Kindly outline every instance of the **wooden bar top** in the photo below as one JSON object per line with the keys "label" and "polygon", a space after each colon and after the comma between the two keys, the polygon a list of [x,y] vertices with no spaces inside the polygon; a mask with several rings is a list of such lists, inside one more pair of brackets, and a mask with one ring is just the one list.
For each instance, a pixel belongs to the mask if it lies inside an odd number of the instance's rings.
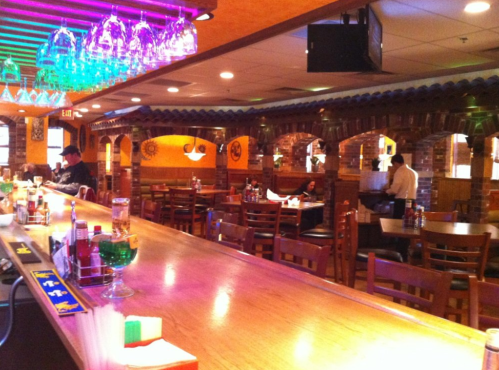
{"label": "wooden bar top", "polygon": [[[103,287],[87,288],[80,292],[91,303],[98,305],[112,304],[115,309],[127,315],[160,316],[163,320],[163,338],[197,357],[200,369],[318,370],[329,369],[434,369],[481,370],[485,338],[482,332],[398,305],[383,299],[320,279],[267,260],[248,255],[160,225],[132,217],[131,230],[141,238],[137,259],[123,271],[125,282],[137,292],[134,296],[123,300],[107,300],[99,297]],[[70,227],[70,196],[48,191],[46,198],[52,211],[52,225],[48,227],[31,227],[29,231],[14,223],[9,227],[0,229],[0,242],[10,255],[39,303],[79,366],[83,369],[82,354],[74,317],[58,317],[35,286],[29,271],[53,267],[48,260],[38,264],[21,265],[8,246],[9,241],[28,241],[32,238],[46,253],[48,235],[56,228],[62,231]],[[77,199],[77,217],[88,221],[90,227],[99,223],[105,232],[111,229],[111,209]]]}

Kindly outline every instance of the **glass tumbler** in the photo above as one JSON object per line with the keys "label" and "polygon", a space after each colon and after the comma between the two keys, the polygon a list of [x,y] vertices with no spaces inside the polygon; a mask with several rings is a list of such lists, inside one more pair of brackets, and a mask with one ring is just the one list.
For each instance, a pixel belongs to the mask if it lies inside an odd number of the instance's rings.
{"label": "glass tumbler", "polygon": [[113,237],[122,237],[128,235],[130,232],[130,210],[129,206],[130,202],[129,198],[116,198],[112,200],[112,229]]}

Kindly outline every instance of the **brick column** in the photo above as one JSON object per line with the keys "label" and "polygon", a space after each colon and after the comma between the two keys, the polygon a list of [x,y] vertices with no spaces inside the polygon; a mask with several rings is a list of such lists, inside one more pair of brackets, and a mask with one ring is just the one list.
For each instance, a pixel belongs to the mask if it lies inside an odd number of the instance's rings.
{"label": "brick column", "polygon": [[98,186],[99,190],[104,190],[105,185],[106,165],[106,143],[102,141],[102,138],[100,138],[98,146],[97,161],[97,167]]}
{"label": "brick column", "polygon": [[488,223],[488,218],[489,199],[492,171],[492,159],[491,155],[492,151],[492,139],[486,139],[482,137],[476,137],[473,144],[473,157],[471,163],[471,199],[470,222],[475,223]]}
{"label": "brick column", "polygon": [[334,207],[334,200],[335,184],[339,177],[340,160],[339,155],[340,149],[339,144],[333,145],[333,148],[327,153],[326,158],[325,167],[324,190],[324,206],[323,223],[325,227],[331,228],[333,227]]}
{"label": "brick column", "polygon": [[272,190],[273,186],[274,167],[273,154],[271,153],[270,155],[265,153],[262,159],[262,170],[263,174],[262,191],[263,197],[266,198],[266,193],[268,188]]}
{"label": "brick column", "polygon": [[[26,144],[27,126],[24,121],[24,117],[20,117],[20,119],[16,121],[14,125],[9,126],[9,143],[14,143],[15,143],[15,147],[9,144],[9,155],[10,159],[9,164],[11,171],[11,177],[16,173],[14,172],[20,170],[21,166],[27,162],[26,153]],[[15,151],[11,152],[12,148]]]}
{"label": "brick column", "polygon": [[113,145],[112,152],[112,161],[111,165],[112,177],[112,189],[115,194],[121,194],[121,152],[120,145],[115,141]]}
{"label": "brick column", "polygon": [[431,186],[431,204],[429,210],[432,211],[438,211],[436,207],[438,203],[438,183],[440,179],[445,178],[450,171],[450,161],[447,156],[450,155],[450,149],[451,137],[449,136],[437,142],[433,147],[433,178]]}
{"label": "brick column", "polygon": [[131,169],[132,184],[131,185],[131,195],[130,199],[131,205],[131,214],[136,215],[140,215],[141,199],[141,194],[140,183],[141,173],[140,169],[141,161],[141,153],[140,149],[141,145],[141,129],[138,127],[133,127],[132,132],[130,138],[132,142]]}
{"label": "brick column", "polygon": [[419,176],[418,180],[417,199],[418,204],[425,207],[425,210],[430,210],[432,189],[433,167],[433,144],[430,142],[426,142],[422,141],[417,143],[414,153],[412,168],[417,172]]}
{"label": "brick column", "polygon": [[[216,155],[216,166],[215,181],[215,185],[216,189],[228,189],[228,170],[227,165],[228,161],[227,154],[227,146],[223,145],[221,153],[218,149]],[[216,194],[215,197],[215,204],[218,204],[226,196],[223,194]]]}

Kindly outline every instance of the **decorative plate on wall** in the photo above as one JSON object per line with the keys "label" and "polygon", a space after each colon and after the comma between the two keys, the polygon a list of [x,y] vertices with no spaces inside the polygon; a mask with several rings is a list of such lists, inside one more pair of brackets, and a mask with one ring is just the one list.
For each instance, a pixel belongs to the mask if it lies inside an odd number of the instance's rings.
{"label": "decorative plate on wall", "polygon": [[34,141],[43,141],[44,139],[44,119],[42,118],[33,118],[32,125],[32,132],[31,139]]}
{"label": "decorative plate on wall", "polygon": [[153,140],[146,140],[142,145],[142,150],[145,155],[149,157],[154,157],[158,152],[158,144]]}
{"label": "decorative plate on wall", "polygon": [[82,125],[81,124],[80,131],[79,140],[79,144],[80,152],[82,153],[85,151],[86,147],[86,126]]}
{"label": "decorative plate on wall", "polygon": [[239,141],[234,141],[232,144],[230,152],[231,153],[231,157],[234,161],[238,161],[241,157],[242,153],[242,149],[241,145]]}

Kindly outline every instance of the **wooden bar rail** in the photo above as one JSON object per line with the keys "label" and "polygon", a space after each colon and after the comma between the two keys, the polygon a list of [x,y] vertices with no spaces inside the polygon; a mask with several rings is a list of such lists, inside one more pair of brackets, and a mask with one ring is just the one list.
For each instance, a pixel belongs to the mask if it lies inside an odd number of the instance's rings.
{"label": "wooden bar rail", "polygon": [[[485,336],[482,332],[323,280],[314,276],[201,239],[136,217],[131,217],[131,229],[141,238],[137,258],[124,272],[125,282],[137,292],[128,299],[110,301],[99,297],[103,287],[87,288],[78,292],[90,306],[112,304],[115,309],[126,315],[158,316],[163,318],[163,338],[195,356],[199,359],[199,369],[337,369],[379,368],[387,370],[404,368],[470,370],[481,369]],[[46,299],[34,284],[29,271],[54,267],[46,258],[48,236],[56,227],[62,231],[70,227],[70,201],[75,198],[49,191],[46,196],[51,208],[53,221],[51,227],[33,227],[28,231],[16,224],[0,230],[0,241],[24,277],[29,288],[80,368],[84,368],[80,343],[74,317],[59,318],[48,305]],[[77,217],[88,221],[90,228],[99,223],[105,232],[111,228],[111,209],[77,199]],[[12,241],[35,241],[44,262],[37,264],[22,265],[8,245]]]}

